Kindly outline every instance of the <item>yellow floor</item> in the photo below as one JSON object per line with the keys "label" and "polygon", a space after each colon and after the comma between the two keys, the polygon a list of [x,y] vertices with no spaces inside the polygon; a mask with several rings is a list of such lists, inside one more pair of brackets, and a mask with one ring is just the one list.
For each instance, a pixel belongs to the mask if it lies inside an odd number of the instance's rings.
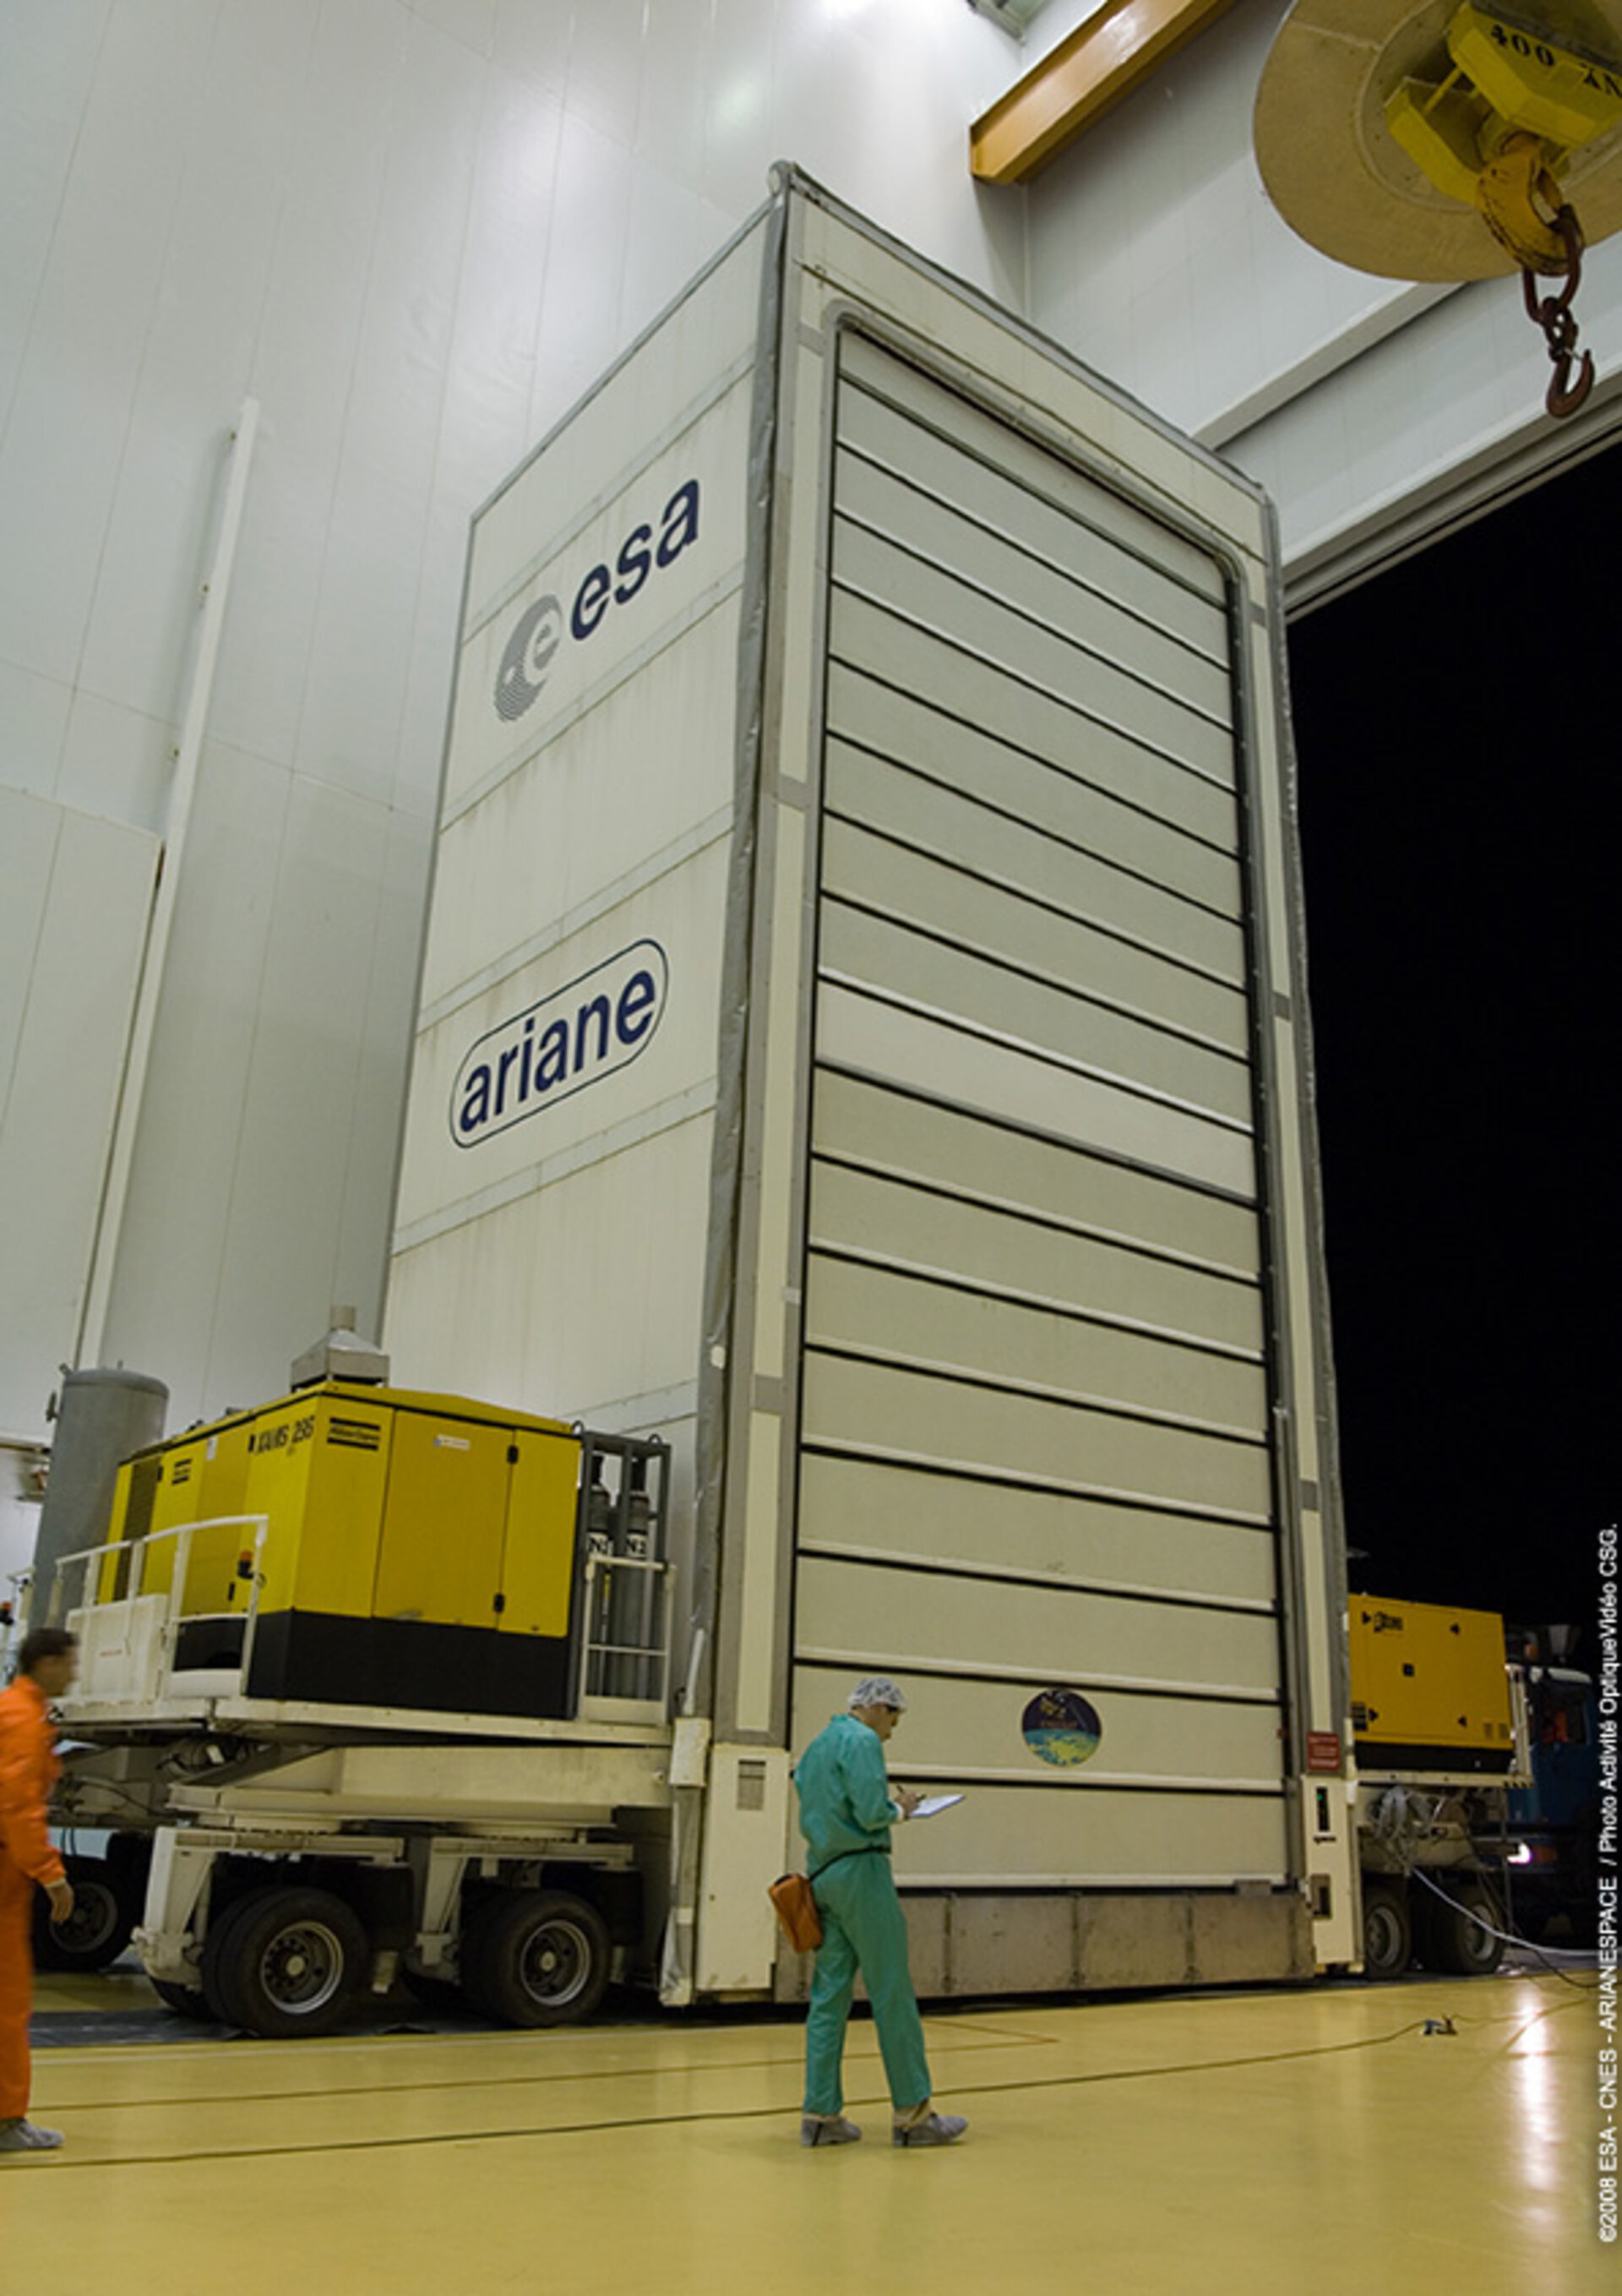
{"label": "yellow floor", "polygon": [[900,2295],[1084,2288],[1118,2296],[1364,2296],[1452,2289],[1479,2296],[1579,2296],[1618,2282],[1593,2229],[1596,2023],[1593,1972],[1574,1983],[1547,1975],[996,2009],[925,2018],[938,2101],[972,2120],[960,2148],[927,2154],[891,2149],[872,2025],[852,2026],[847,2099],[869,2141],[840,2152],[798,2147],[800,2031],[793,2022],[622,2024],[554,2033],[363,2037],[286,2045],[209,2040],[42,2049],[35,2054],[35,2116],[68,2134],[61,2154],[0,2163],[0,2288],[80,2288],[99,2296],[417,2296],[549,2291],[556,2296]]}

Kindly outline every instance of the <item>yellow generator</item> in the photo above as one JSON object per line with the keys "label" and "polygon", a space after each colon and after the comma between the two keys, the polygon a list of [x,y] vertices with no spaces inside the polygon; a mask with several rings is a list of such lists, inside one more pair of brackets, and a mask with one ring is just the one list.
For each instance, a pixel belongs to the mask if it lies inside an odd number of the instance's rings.
{"label": "yellow generator", "polygon": [[[143,1546],[140,1593],[170,1595],[177,1616],[173,1674],[241,1669],[241,1694],[250,1699],[555,1718],[575,1712],[582,1692],[648,1695],[651,1684],[632,1679],[635,1625],[586,1619],[588,1578],[599,1610],[609,1603],[612,1568],[588,1572],[588,1562],[646,1554],[663,1511],[665,1447],[471,1401],[330,1377],[137,1453],[119,1469],[110,1537],[120,1551],[103,1555],[92,1601],[117,1602],[130,1589],[133,1551]],[[606,1455],[618,1454],[616,1494],[602,1481]],[[595,1681],[586,1678],[590,1648],[600,1652]]]}
{"label": "yellow generator", "polygon": [[1502,1619],[1494,1612],[1355,1595],[1349,1603],[1349,1655],[1355,1740],[1358,1766],[1364,1771],[1507,1773],[1512,1765],[1514,1737]]}

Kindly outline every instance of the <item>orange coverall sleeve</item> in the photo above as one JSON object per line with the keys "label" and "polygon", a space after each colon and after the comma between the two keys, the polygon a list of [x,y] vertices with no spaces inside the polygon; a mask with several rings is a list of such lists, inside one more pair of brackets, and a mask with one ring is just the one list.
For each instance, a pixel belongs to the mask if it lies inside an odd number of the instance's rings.
{"label": "orange coverall sleeve", "polygon": [[48,1799],[56,1771],[50,1722],[43,1706],[35,1710],[34,1701],[23,1703],[25,1693],[19,1690],[0,1696],[0,1843],[12,1861],[26,1874],[46,1888],[65,1876],[61,1858],[49,1841],[46,1816]]}

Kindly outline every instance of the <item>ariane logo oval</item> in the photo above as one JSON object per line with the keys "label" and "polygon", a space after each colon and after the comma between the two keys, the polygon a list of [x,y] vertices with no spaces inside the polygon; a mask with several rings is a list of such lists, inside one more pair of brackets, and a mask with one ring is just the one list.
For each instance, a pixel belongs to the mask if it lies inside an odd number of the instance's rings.
{"label": "ariane logo oval", "polygon": [[657,536],[651,522],[635,524],[619,545],[612,568],[604,562],[593,565],[578,582],[567,614],[558,594],[549,592],[527,606],[511,632],[503,652],[494,688],[496,709],[504,722],[513,722],[530,708],[544,686],[566,632],[577,642],[586,643],[596,634],[612,607],[628,605],[656,571],[665,570],[700,536],[700,488],[694,477],[676,488],[659,517]]}
{"label": "ariane logo oval", "polygon": [[449,1112],[451,1135],[458,1145],[468,1149],[615,1072],[640,1055],[655,1035],[667,1002],[669,964],[660,945],[642,939],[479,1037],[464,1057],[453,1085]]}

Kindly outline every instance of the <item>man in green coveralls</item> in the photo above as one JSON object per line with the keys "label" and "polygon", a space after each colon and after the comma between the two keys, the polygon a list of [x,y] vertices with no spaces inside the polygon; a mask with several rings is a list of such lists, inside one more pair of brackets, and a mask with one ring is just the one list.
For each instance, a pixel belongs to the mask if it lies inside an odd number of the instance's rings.
{"label": "man in green coveralls", "polygon": [[807,2031],[807,2082],[800,2141],[806,2146],[856,2142],[862,2130],[842,2116],[841,2067],[844,2039],[858,1968],[870,1997],[893,2105],[892,2143],[899,2146],[935,2146],[956,2142],[967,2128],[964,2118],[934,2113],[920,2019],[908,1967],[906,1931],[889,1864],[890,1824],[911,1816],[921,1797],[907,1789],[889,1787],[883,1749],[906,1704],[902,1691],[889,1678],[874,1677],[861,1681],[851,1693],[848,1714],[834,1716],[806,1751],[794,1772],[814,1894],[823,1929],[823,1943],[816,1954]]}

